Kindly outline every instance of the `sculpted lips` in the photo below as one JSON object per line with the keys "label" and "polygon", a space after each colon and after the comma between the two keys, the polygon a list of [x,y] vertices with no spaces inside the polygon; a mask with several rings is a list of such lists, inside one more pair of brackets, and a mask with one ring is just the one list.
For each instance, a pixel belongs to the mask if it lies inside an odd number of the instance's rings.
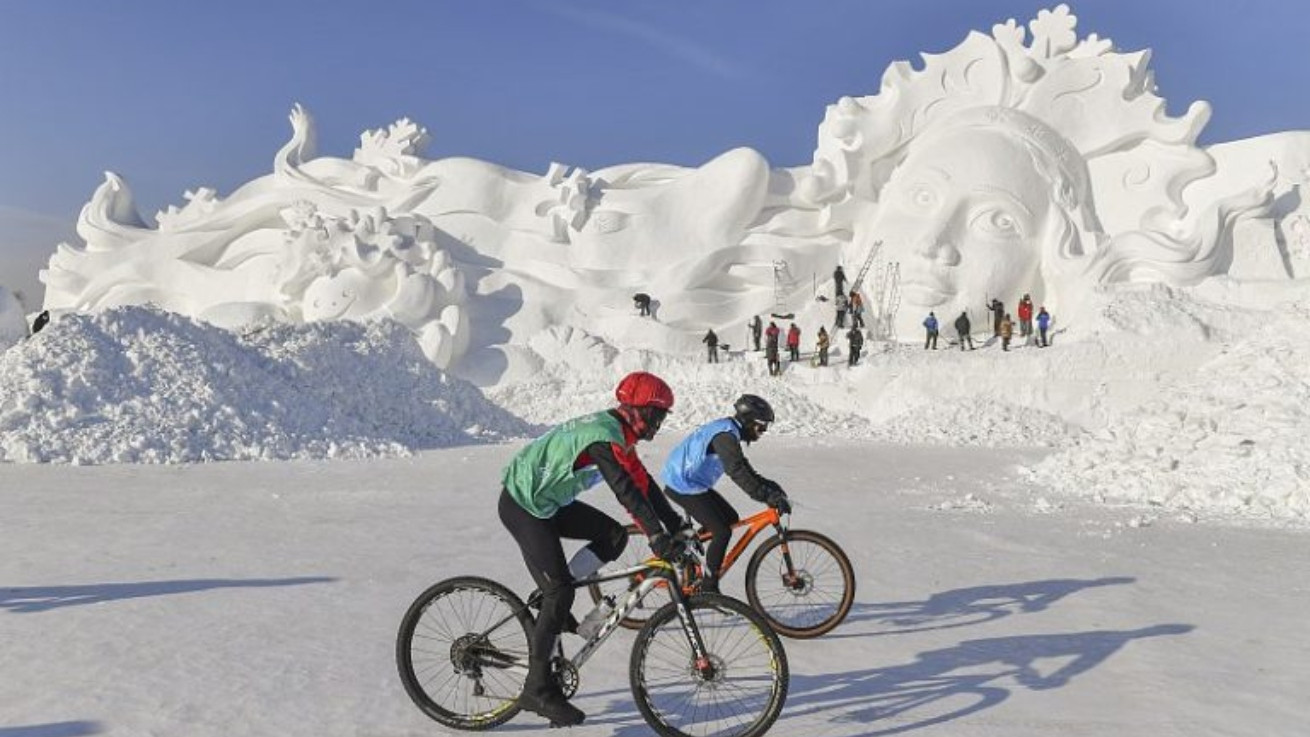
{"label": "sculpted lips", "polygon": [[901,289],[906,298],[917,305],[932,306],[945,302],[954,296],[954,289],[945,281],[929,274],[909,274],[904,277],[901,283]]}

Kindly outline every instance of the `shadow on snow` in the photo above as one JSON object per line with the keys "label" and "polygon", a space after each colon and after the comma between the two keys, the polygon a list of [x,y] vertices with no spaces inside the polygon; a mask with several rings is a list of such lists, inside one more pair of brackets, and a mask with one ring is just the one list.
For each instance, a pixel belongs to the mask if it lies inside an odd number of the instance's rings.
{"label": "shadow on snow", "polygon": [[[1089,588],[1134,583],[1136,579],[1129,577],[1107,577],[1093,580],[1071,579],[1054,579],[1019,583],[990,585],[964,588],[937,593],[922,601],[869,604],[856,603],[841,626],[824,639],[833,639],[907,633],[955,628],[980,624],[1015,614],[1042,611],[1066,596]],[[872,622],[887,628],[878,632],[842,632],[857,622]]]}
{"label": "shadow on snow", "polygon": [[12,727],[0,727],[0,737],[75,737],[100,733],[104,731],[99,723],[88,721],[70,721],[64,722],[36,725]]}
{"label": "shadow on snow", "polygon": [[0,589],[0,609],[16,613],[38,613],[62,607],[101,603],[118,600],[165,595],[190,593],[222,588],[254,588],[291,586],[334,582],[336,578],[324,577],[300,577],[279,579],[207,579],[59,586],[6,588]]}

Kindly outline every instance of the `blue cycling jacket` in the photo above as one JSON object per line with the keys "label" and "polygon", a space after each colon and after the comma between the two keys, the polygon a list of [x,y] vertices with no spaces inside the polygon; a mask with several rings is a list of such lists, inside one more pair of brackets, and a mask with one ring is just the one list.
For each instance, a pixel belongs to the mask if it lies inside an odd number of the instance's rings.
{"label": "blue cycling jacket", "polygon": [[716,454],[709,454],[710,444],[714,437],[721,433],[730,433],[740,441],[741,429],[731,417],[716,420],[699,427],[680,442],[671,453],[662,470],[662,475],[666,486],[681,494],[701,494],[710,489],[724,474],[723,462]]}

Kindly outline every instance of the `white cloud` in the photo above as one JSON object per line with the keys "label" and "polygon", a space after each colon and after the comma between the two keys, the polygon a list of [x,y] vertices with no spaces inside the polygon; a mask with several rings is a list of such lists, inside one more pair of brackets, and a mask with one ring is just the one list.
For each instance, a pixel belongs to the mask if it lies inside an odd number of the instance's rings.
{"label": "white cloud", "polygon": [[544,3],[538,6],[542,10],[565,19],[603,31],[623,34],[642,41],[672,58],[724,79],[739,80],[748,77],[748,71],[740,65],[682,37],[673,35],[653,26],[625,17],[591,8],[583,11],[565,4]]}

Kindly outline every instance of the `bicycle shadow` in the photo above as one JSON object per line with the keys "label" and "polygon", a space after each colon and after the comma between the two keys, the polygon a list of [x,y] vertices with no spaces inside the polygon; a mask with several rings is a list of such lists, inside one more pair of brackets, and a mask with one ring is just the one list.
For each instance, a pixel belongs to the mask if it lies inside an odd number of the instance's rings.
{"label": "bicycle shadow", "polygon": [[279,579],[207,579],[37,587],[13,587],[0,589],[0,609],[19,614],[44,612],[63,607],[94,604],[127,599],[198,592],[221,588],[254,588],[291,586],[335,582],[335,577],[300,577]]}
{"label": "bicycle shadow", "polygon": [[[829,639],[904,634],[977,625],[1015,614],[1042,611],[1069,595],[1091,588],[1134,583],[1136,578],[1119,576],[1096,579],[1052,579],[1019,583],[990,585],[962,588],[936,593],[923,601],[890,602],[874,604],[856,603],[841,626],[824,638]],[[880,631],[844,632],[852,623],[872,622],[883,627]]]}
{"label": "bicycle shadow", "polygon": [[948,648],[923,652],[912,663],[844,673],[811,675],[792,672],[785,719],[824,714],[831,723],[851,722],[865,724],[895,720],[884,728],[862,733],[864,737],[899,734],[960,719],[1005,702],[1016,687],[1036,691],[1064,687],[1075,677],[1098,666],[1130,642],[1146,638],[1185,634],[1196,629],[1192,624],[1163,624],[1132,630],[1102,630],[1056,635],[1035,635],[969,640]]}
{"label": "bicycle shadow", "polygon": [[70,721],[46,724],[10,727],[0,727],[0,737],[77,737],[100,733],[104,730],[98,722],[88,721]]}

